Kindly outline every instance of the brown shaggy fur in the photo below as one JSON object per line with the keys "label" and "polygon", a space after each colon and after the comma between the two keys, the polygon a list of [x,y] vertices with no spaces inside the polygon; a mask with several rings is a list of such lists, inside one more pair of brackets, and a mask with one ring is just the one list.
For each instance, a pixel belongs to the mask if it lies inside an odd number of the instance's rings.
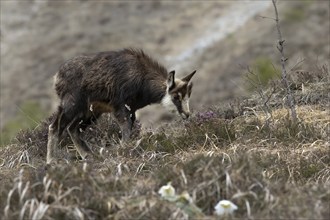
{"label": "brown shaggy fur", "polygon": [[[70,136],[80,155],[85,158],[90,150],[86,143],[81,139],[79,133],[99,117],[102,113],[111,112],[121,127],[123,140],[128,140],[130,136],[133,123],[135,119],[135,111],[148,105],[154,103],[160,103],[168,91],[175,97],[180,90],[180,96],[190,94],[192,85],[188,83],[194,73],[190,74],[187,79],[180,80],[174,78],[174,70],[169,74],[165,67],[164,67],[147,55],[142,50],[130,49],[124,49],[118,51],[102,52],[94,54],[78,56],[71,59],[64,63],[54,77],[55,87],[56,92],[60,99],[60,105],[53,121],[49,127],[49,138],[47,148],[47,162],[50,162],[56,154],[56,149],[62,133],[66,128]],[[188,117],[190,112],[184,112],[182,107],[181,100],[173,102],[177,107],[179,113]],[[167,89],[169,83],[172,87]]]}

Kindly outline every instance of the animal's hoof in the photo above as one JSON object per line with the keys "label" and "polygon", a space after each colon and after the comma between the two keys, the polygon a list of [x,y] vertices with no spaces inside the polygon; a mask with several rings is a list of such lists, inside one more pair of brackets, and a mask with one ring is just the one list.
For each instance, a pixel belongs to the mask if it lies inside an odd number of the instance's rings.
{"label": "animal's hoof", "polygon": [[93,152],[91,152],[84,157],[85,158],[80,157],[80,161],[87,162],[91,162],[93,161],[102,159],[101,155],[96,154]]}
{"label": "animal's hoof", "polygon": [[46,167],[45,165],[45,170],[49,169],[49,168],[59,164],[69,164],[69,161],[65,159],[59,158],[52,158],[51,160],[47,160]]}
{"label": "animal's hoof", "polygon": [[86,151],[78,151],[78,155],[76,155],[76,159],[81,160],[85,160],[90,156],[90,152]]}
{"label": "animal's hoof", "polygon": [[90,153],[85,152],[82,154],[79,153],[79,154],[74,157],[76,158],[72,158],[80,161],[86,161],[89,157],[90,159]]}
{"label": "animal's hoof", "polygon": [[53,157],[49,157],[51,158],[47,158],[46,166],[47,165],[51,165],[49,166],[56,164],[57,159]]}

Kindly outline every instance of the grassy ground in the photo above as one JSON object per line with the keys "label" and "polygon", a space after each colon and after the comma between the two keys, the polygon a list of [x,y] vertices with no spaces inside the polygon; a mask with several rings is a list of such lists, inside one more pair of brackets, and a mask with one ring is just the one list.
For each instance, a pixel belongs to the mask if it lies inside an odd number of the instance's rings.
{"label": "grassy ground", "polygon": [[[135,138],[124,146],[119,145],[118,129],[108,116],[103,117],[98,125],[93,126],[84,133],[84,137],[99,156],[86,162],[70,159],[76,155],[66,138],[62,143],[63,160],[56,165],[45,166],[48,120],[33,130],[24,131],[17,135],[16,142],[0,149],[0,215],[2,219],[172,219],[185,219],[189,218],[216,219],[213,208],[220,199],[229,199],[239,207],[232,218],[269,219],[327,219],[330,215],[330,165],[329,146],[330,126],[329,105],[330,83],[328,70],[324,68],[314,73],[299,73],[292,88],[297,102],[298,123],[292,123],[287,111],[283,106],[283,90],[270,88],[262,90],[266,95],[275,90],[268,104],[272,114],[265,114],[262,99],[257,96],[235,102],[228,108],[220,107],[195,113],[193,117],[187,121],[175,121],[157,130],[141,130],[138,123],[135,129]],[[172,202],[161,199],[158,193],[159,188],[170,181],[178,193],[187,192],[193,198],[193,204],[185,200]],[[303,84],[297,79],[304,80]]]}

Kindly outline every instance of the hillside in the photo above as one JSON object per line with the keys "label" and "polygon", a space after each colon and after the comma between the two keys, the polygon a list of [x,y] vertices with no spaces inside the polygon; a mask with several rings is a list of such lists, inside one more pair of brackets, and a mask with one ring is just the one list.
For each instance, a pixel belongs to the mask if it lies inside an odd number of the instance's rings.
{"label": "hillside", "polygon": [[[285,103],[285,92],[279,79],[280,68],[275,25],[272,19],[274,12],[270,1],[167,1],[163,0],[145,1],[14,1],[0,1],[1,18],[0,143],[0,219],[220,219],[214,212],[214,206],[222,199],[231,200],[238,208],[233,214],[224,219],[328,219],[330,215],[330,64],[330,20],[329,1],[278,1],[286,54],[290,85],[297,107],[298,121],[293,123]],[[46,148],[49,123],[57,103],[52,86],[52,77],[62,62],[77,54],[116,49],[130,46],[142,48],[171,70],[175,69],[180,77],[197,68],[191,100],[193,115],[187,120],[182,120],[156,106],[149,106],[139,112],[132,141],[121,145],[119,128],[109,115],[102,115],[98,124],[94,124],[81,134],[95,153],[84,162],[79,159],[66,133],[60,145],[61,157],[56,163],[46,166]],[[178,196],[167,199],[160,197],[159,188],[170,183],[174,187]]]}
{"label": "hillside", "polygon": [[[329,152],[330,122],[329,110],[330,79],[329,71],[324,65],[313,72],[298,73],[291,78],[299,77],[292,86],[297,104],[298,124],[292,123],[287,111],[283,106],[283,92],[278,81],[262,90],[265,95],[273,94],[268,104],[271,109],[269,125],[265,122],[267,117],[262,109],[264,104],[259,96],[254,96],[232,103],[230,108],[215,108],[197,112],[187,121],[179,120],[163,126],[157,130],[143,129],[138,122],[135,127],[135,138],[124,146],[119,145],[118,129],[108,116],[103,117],[99,124],[93,126],[84,133],[84,137],[90,144],[96,156],[84,162],[74,159],[76,155],[67,139],[62,142],[62,160],[50,166],[45,166],[48,120],[46,120],[33,130],[24,131],[17,135],[16,143],[0,149],[0,215],[6,219],[181,219],[217,219],[213,212],[215,204],[222,199],[229,199],[237,205],[238,209],[232,217],[236,219],[325,219],[329,218],[330,186],[330,156]],[[162,199],[158,193],[159,188],[170,182],[181,196],[174,202]]]}
{"label": "hillside", "polygon": [[[190,2],[152,1],[149,5],[142,1],[131,2],[103,1],[61,1],[57,2],[49,1],[1,1],[1,24],[0,119],[0,142],[8,143],[4,136],[12,137],[20,128],[34,127],[46,116],[51,114],[57,104],[52,86],[52,76],[64,61],[78,54],[129,47],[141,47],[171,70],[175,68],[180,77],[196,69],[197,73],[194,79],[194,92],[191,100],[193,109],[199,111],[213,105],[227,106],[232,100],[246,94],[245,78],[246,66],[258,66],[262,57],[267,64],[272,63],[278,68],[276,48],[276,33],[273,20],[260,18],[260,16],[273,17],[274,12],[270,2],[246,1],[196,1]],[[329,64],[329,1],[279,1],[279,8],[282,21],[282,31],[287,44],[286,53],[289,58],[288,67],[297,70],[312,71],[315,65]],[[149,107],[140,112],[140,119],[146,127],[157,127],[161,122],[173,117],[156,107]]]}

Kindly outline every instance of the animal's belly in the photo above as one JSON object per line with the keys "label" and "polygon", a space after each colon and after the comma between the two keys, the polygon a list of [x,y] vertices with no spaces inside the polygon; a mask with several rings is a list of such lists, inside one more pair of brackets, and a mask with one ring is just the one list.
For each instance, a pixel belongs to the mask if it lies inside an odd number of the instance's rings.
{"label": "animal's belly", "polygon": [[103,102],[95,101],[96,102],[91,102],[89,107],[91,112],[100,113],[109,113],[113,111],[115,109],[112,106],[107,103]]}

